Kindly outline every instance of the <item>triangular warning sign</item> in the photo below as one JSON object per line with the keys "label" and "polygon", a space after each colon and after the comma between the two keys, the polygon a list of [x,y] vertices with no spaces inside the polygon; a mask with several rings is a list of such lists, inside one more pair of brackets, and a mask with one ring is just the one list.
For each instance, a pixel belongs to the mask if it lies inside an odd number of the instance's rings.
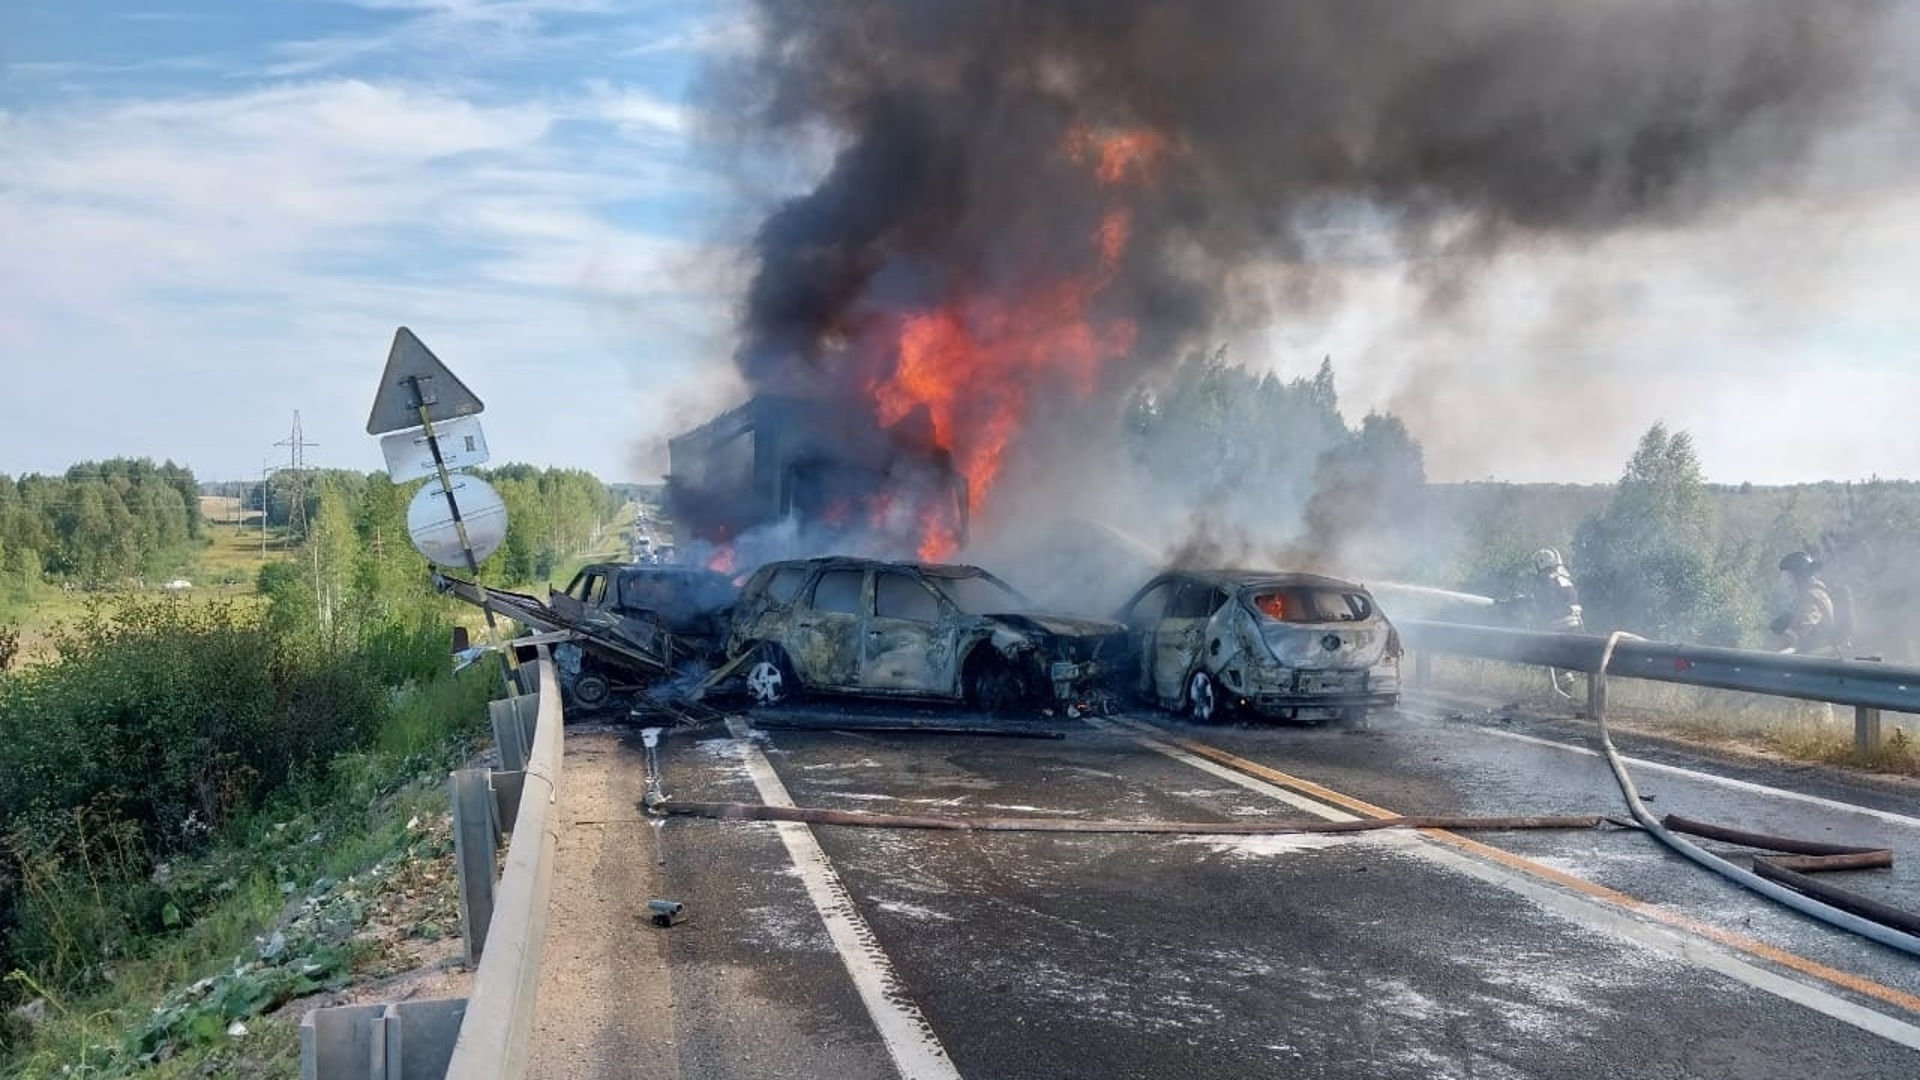
{"label": "triangular warning sign", "polygon": [[425,404],[427,420],[440,421],[481,413],[484,408],[482,403],[407,327],[397,329],[384,372],[367,424],[367,433],[376,435],[422,426],[421,406]]}

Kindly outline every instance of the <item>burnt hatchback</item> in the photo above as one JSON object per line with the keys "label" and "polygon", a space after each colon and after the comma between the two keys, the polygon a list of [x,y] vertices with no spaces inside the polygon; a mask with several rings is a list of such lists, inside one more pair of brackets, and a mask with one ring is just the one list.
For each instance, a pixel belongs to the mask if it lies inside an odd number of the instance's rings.
{"label": "burnt hatchback", "polygon": [[1394,707],[1399,697],[1400,636],[1363,586],[1339,579],[1304,573],[1220,570],[1167,572],[1149,581],[1118,614],[1129,628],[1137,658],[1133,689],[1156,704],[1208,723],[1239,707],[1288,719],[1362,719],[1370,710]]}
{"label": "burnt hatchback", "polygon": [[801,691],[962,701],[1002,714],[1027,704],[1082,701],[1122,667],[1128,643],[1124,626],[1104,620],[1037,612],[1026,598],[986,570],[971,566],[827,557],[773,563],[759,568],[743,586],[733,615],[728,654],[746,661],[746,687],[757,704],[774,705]]}

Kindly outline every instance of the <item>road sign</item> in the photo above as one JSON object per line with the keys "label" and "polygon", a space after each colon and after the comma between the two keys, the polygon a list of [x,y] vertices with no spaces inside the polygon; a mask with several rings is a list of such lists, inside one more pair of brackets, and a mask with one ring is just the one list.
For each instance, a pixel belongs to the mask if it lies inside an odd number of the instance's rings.
{"label": "road sign", "polygon": [[367,424],[368,434],[377,435],[422,426],[421,405],[426,407],[426,420],[436,423],[483,412],[483,403],[405,326],[397,329],[384,372]]}
{"label": "road sign", "polygon": [[[434,564],[448,569],[469,570],[498,550],[505,539],[508,521],[505,503],[491,486],[477,477],[460,474],[448,477],[454,502],[458,504],[458,521],[449,505],[447,492],[438,478],[430,480],[414,495],[407,512],[408,531],[417,550]],[[471,549],[471,566],[459,534],[462,523]]]}
{"label": "road sign", "polygon": [[[383,436],[380,443],[391,480],[396,483],[435,476],[438,471],[425,427]],[[449,471],[483,464],[490,458],[479,420],[474,417],[461,417],[434,425],[432,441],[437,442],[442,462]]]}

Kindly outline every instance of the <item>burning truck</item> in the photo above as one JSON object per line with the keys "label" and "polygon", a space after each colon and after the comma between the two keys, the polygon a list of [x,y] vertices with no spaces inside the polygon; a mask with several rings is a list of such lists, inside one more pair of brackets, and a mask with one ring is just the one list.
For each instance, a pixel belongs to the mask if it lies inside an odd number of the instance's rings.
{"label": "burning truck", "polygon": [[680,535],[700,542],[695,558],[718,570],[748,569],[773,559],[825,552],[874,556],[938,558],[958,549],[966,540],[969,520],[968,481],[936,438],[928,411],[919,407],[884,427],[829,401],[763,394],[669,440],[668,506]]}

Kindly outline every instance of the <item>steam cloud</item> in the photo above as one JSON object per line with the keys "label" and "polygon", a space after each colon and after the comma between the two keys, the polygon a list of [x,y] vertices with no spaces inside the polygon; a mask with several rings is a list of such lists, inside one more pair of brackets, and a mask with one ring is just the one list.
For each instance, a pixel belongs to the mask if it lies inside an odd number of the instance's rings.
{"label": "steam cloud", "polygon": [[[1024,427],[1010,451],[1009,500],[1023,488],[1022,462],[1098,457],[1086,433],[1112,427],[1121,398],[1192,349],[1324,298],[1323,267],[1446,256],[1447,271],[1423,282],[1428,304],[1441,311],[1469,288],[1459,269],[1540,238],[1568,238],[1679,220],[1793,185],[1816,138],[1849,120],[1867,85],[1884,74],[1875,46],[1893,7],[1886,3],[1468,0],[1420,4],[1393,0],[1224,0],[1203,4],[1145,0],[906,2],[900,0],[756,0],[763,33],[755,53],[711,79],[744,146],[837,148],[817,187],[776,207],[759,228],[736,365],[751,389],[845,400],[850,423],[876,423],[870,387],[894,365],[888,318],[983,293],[1018,294],[1060,279],[1106,274],[1088,316],[1126,318],[1138,328],[1130,348],[1103,363],[1091,391],[1041,381],[1029,389],[1029,413],[1049,420]],[[1119,197],[1072,148],[1087,134],[1149,132],[1160,143]],[[1094,237],[1118,197],[1129,212],[1130,235],[1117,264],[1103,269]]]}

